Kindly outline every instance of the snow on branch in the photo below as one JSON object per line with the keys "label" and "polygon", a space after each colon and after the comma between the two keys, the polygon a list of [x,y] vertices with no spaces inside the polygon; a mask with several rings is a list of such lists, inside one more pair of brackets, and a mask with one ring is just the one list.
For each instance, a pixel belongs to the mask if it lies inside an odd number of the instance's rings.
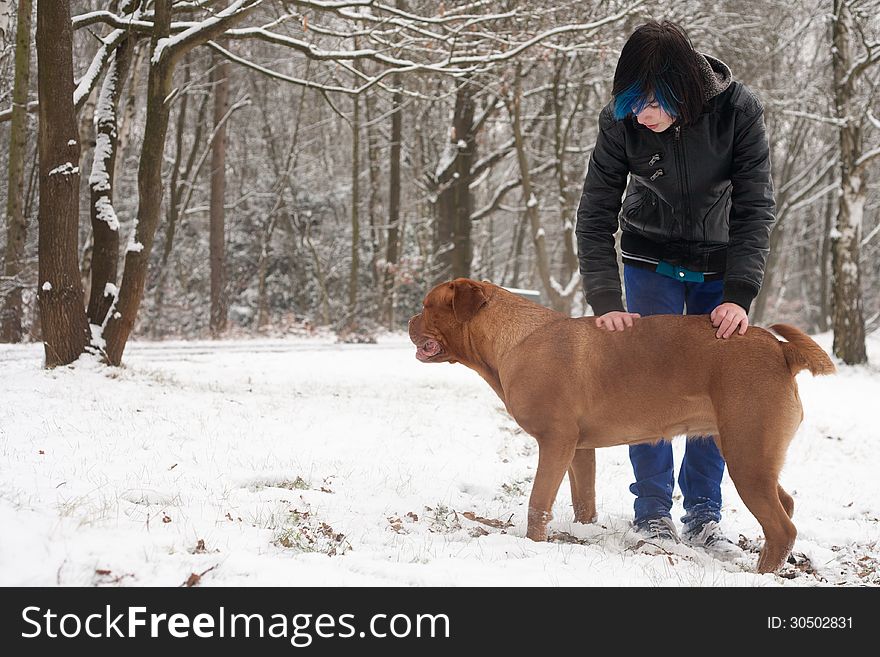
{"label": "snow on branch", "polygon": [[[93,12],[72,18],[74,27],[78,27],[100,21],[91,19],[98,15],[111,15],[118,20],[120,27],[104,37],[100,39],[101,44],[94,56],[85,74],[76,83],[76,87],[74,91],[74,100],[75,112],[79,111],[97,83],[117,45],[130,35],[128,26],[135,24],[141,24],[152,31],[152,23],[147,23],[140,21],[140,9],[125,17],[121,17],[105,12]],[[12,108],[0,112],[0,122],[11,120]],[[40,106],[36,100],[27,104],[27,112],[36,112]]]}
{"label": "snow on branch", "polygon": [[880,62],[880,42],[874,42],[869,44],[865,43],[867,51],[863,56],[855,61],[843,77],[842,85],[844,86],[852,84],[853,80],[857,77],[870,66]]}
{"label": "snow on branch", "polygon": [[79,111],[95,86],[109,59],[118,44],[130,35],[123,29],[117,29],[101,40],[101,45],[92,60],[85,74],[78,80],[74,93],[74,101],[75,111]]}
{"label": "snow on branch", "polygon": [[212,16],[173,36],[159,39],[152,56],[151,63],[156,64],[160,62],[167,52],[169,57],[175,59],[181,56],[194,47],[224,33],[228,28],[244,18],[254,9],[261,4],[264,0],[236,0],[232,4]]}
{"label": "snow on branch", "polygon": [[845,126],[846,122],[844,119],[839,119],[835,117],[830,117],[794,110],[784,109],[779,112],[785,115],[808,119],[813,121],[830,124],[836,127],[841,127]]}
{"label": "snow on branch", "polygon": [[72,17],[71,22],[74,30],[84,27],[99,23],[106,24],[117,29],[133,30],[146,33],[151,33],[153,28],[153,23],[150,21],[137,19],[134,14],[127,16],[121,16],[106,10],[100,10],[82,14]]}
{"label": "snow on branch", "polygon": [[116,106],[119,90],[119,63],[116,55],[114,55],[104,79],[95,108],[94,119],[96,141],[91,172],[88,181],[95,198],[96,218],[106,223],[111,230],[119,231],[119,222],[112,204],[112,189],[108,165],[112,162],[114,145],[116,134]]}
{"label": "snow on branch", "polygon": [[441,64],[421,63],[406,59],[394,57],[378,50],[361,48],[356,50],[351,49],[329,50],[316,47],[303,40],[273,32],[261,27],[232,29],[226,32],[225,36],[229,39],[257,38],[267,42],[292,48],[301,52],[311,59],[320,60],[344,61],[360,59],[371,59],[398,68],[403,71],[413,71],[420,70],[451,74],[464,74],[475,71],[477,67],[459,68],[445,66]]}
{"label": "snow on branch", "polygon": [[366,82],[358,87],[349,87],[325,84],[310,80],[287,75],[265,67],[235,54],[213,41],[209,41],[207,45],[231,61],[261,73],[271,78],[325,92],[345,93],[351,95],[359,95],[373,86],[378,86],[385,91],[392,94],[397,93],[411,97],[427,100],[436,100],[431,96],[402,88],[389,87],[379,81],[395,72],[405,72],[406,69],[399,69],[389,68],[373,76],[369,76],[343,62],[339,62],[342,67],[352,72]]}
{"label": "snow on branch", "polygon": [[520,44],[503,52],[489,55],[472,55],[451,57],[446,61],[450,64],[457,64],[478,63],[483,64],[507,61],[517,56],[526,50],[554,36],[567,33],[578,32],[592,32],[607,24],[621,20],[641,5],[648,0],[637,0],[616,13],[590,23],[563,25],[547,30]]}
{"label": "snow on branch", "polygon": [[854,168],[858,169],[863,167],[869,162],[880,155],[880,147],[874,149],[864,153],[854,162]]}

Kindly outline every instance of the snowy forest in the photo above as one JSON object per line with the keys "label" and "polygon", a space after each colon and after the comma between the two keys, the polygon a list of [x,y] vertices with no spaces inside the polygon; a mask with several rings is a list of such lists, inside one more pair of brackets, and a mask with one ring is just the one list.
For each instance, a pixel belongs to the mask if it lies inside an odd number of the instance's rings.
{"label": "snowy forest", "polygon": [[369,341],[379,329],[402,330],[432,284],[462,276],[538,291],[544,304],[576,316],[592,313],[584,301],[573,231],[576,211],[601,108],[609,101],[616,59],[632,29],[649,18],[668,18],[686,27],[696,49],[722,59],[763,100],[778,212],[763,289],[752,307],[751,324],[790,322],[810,332],[834,331],[834,355],[850,364],[866,362],[865,338],[880,322],[880,0],[721,0],[668,3],[641,0],[523,2],[515,0],[9,0],[0,3],[0,170],[8,174],[0,187],[4,218],[0,234],[0,341],[45,343],[47,366],[70,362],[88,348],[99,349],[110,364],[121,364],[127,339],[275,336],[327,327],[347,341]]}

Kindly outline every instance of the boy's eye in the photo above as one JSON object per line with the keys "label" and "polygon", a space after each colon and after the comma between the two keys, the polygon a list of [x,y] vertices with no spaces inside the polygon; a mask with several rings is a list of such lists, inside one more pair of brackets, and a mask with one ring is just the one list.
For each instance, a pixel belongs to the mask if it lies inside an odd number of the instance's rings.
{"label": "boy's eye", "polygon": [[[659,104],[657,101],[653,101],[644,106],[650,108],[655,109],[659,108]],[[638,113],[638,108],[636,107],[631,107],[632,112],[634,113]]]}

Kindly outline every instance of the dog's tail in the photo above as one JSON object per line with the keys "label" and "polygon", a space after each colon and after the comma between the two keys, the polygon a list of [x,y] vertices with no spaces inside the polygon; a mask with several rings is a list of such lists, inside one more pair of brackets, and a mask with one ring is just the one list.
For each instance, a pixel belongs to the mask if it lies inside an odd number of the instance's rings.
{"label": "dog's tail", "polygon": [[836,372],[836,367],[830,358],[820,346],[802,331],[792,326],[784,324],[776,324],[769,327],[788,341],[781,343],[783,353],[792,375],[795,375],[802,370],[807,369],[814,375],[832,374]]}

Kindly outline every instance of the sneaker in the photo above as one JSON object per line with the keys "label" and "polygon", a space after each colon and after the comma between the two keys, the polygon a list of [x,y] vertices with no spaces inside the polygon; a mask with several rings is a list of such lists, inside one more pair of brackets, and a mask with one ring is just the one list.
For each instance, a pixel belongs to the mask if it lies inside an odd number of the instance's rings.
{"label": "sneaker", "polygon": [[700,547],[722,552],[733,551],[739,549],[721,530],[719,523],[713,520],[701,524],[696,525],[693,529],[689,529],[684,532],[683,537],[684,541],[689,545],[693,547]]}
{"label": "sneaker", "polygon": [[666,516],[649,518],[634,524],[636,531],[645,538],[671,541],[675,543],[680,543],[681,541],[675,526],[671,518]]}

